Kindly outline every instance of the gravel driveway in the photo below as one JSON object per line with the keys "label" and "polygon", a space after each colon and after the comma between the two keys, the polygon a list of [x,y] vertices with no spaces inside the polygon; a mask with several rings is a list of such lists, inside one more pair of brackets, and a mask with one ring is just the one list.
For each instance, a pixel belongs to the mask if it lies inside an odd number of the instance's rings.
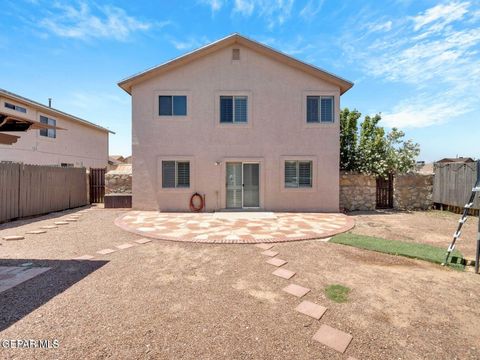
{"label": "gravel driveway", "polygon": [[[360,359],[480,359],[480,300],[478,294],[480,276],[446,269],[428,263],[390,256],[319,241],[310,241],[276,244],[273,249],[289,263],[285,267],[298,273],[292,280],[313,290],[303,298],[326,306],[328,310],[319,322],[293,311],[300,301],[280,290],[290,281],[270,275],[275,268],[267,263],[260,249],[252,245],[180,243],[156,240],[106,255],[98,255],[95,251],[133,242],[141,237],[121,230],[112,223],[123,211],[96,209],[84,214],[79,221],[36,235],[28,235],[21,241],[0,241],[0,266],[29,262],[52,267],[50,271],[0,294],[0,339],[58,339],[60,347],[53,349],[0,349],[1,357],[8,359],[54,358],[171,359],[260,359],[346,359],[350,356]],[[328,324],[353,335],[353,340],[344,355],[311,340],[321,324]],[[0,236],[19,234],[53,222],[52,216],[0,225]],[[339,305],[327,299],[322,291],[325,286],[334,283],[344,284],[352,289],[349,302]],[[93,260],[74,261],[70,259],[87,254],[96,255]],[[64,213],[54,215],[64,219]]]}

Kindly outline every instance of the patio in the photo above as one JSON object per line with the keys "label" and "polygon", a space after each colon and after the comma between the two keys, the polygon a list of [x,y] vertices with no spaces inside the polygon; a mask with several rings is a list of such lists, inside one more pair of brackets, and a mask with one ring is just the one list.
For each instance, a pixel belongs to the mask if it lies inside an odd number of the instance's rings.
{"label": "patio", "polygon": [[212,243],[249,243],[284,242],[325,238],[350,230],[354,225],[353,219],[342,214],[334,213],[283,213],[261,212],[229,212],[207,213],[163,213],[152,211],[131,211],[114,220],[116,225],[127,231],[151,238],[174,241]]}

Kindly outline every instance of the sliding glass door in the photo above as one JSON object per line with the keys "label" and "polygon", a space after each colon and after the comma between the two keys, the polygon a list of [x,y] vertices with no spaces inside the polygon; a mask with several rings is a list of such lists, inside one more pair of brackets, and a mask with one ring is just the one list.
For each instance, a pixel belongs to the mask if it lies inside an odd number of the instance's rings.
{"label": "sliding glass door", "polygon": [[259,163],[226,162],[226,207],[232,209],[251,208],[255,208],[259,207]]}

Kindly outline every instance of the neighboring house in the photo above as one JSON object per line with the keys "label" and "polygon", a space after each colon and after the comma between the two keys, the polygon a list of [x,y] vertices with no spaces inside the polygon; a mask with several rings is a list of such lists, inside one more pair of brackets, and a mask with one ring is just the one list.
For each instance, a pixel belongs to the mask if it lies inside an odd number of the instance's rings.
{"label": "neighboring house", "polygon": [[469,157],[457,157],[455,158],[444,158],[440,160],[436,161],[436,163],[470,163],[475,162],[475,160]]}
{"label": "neighboring house", "polygon": [[235,34],[120,82],[119,86],[132,96],[133,208],[169,211],[188,211],[190,198],[194,192],[205,194],[207,210],[232,209],[252,209],[302,211],[339,211],[339,124],[340,96],[354,85],[350,82],[239,35]]}
{"label": "neighboring house", "polygon": [[19,136],[12,145],[0,144],[0,161],[18,162],[28,164],[85,167],[105,167],[108,162],[108,136],[112,131],[82,119],[7,91],[0,89],[0,125],[4,120],[13,119],[19,124],[33,122],[36,127],[38,123],[50,125],[40,129],[41,125],[37,126],[36,131],[30,130],[26,132],[10,131],[2,133],[11,136]]}

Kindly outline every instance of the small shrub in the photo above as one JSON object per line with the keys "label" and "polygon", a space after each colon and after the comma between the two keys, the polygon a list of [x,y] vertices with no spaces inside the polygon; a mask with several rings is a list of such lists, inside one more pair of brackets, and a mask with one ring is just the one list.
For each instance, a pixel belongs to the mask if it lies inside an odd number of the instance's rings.
{"label": "small shrub", "polygon": [[342,285],[337,284],[333,284],[326,287],[325,288],[326,297],[333,301],[339,303],[343,303],[348,301],[348,295],[351,290],[351,289]]}

